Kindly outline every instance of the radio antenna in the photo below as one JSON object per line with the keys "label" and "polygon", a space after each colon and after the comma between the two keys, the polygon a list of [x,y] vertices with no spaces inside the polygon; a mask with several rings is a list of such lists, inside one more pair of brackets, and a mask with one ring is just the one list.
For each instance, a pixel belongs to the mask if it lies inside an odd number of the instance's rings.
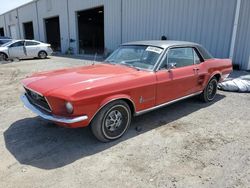
{"label": "radio antenna", "polygon": [[96,51],[93,62],[92,61],[92,65],[95,65],[95,62],[97,57],[97,53]]}

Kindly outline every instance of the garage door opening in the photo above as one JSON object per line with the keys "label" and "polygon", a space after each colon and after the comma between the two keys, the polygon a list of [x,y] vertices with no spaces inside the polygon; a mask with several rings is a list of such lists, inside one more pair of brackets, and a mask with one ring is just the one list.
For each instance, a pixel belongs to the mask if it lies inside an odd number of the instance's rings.
{"label": "garage door opening", "polygon": [[78,12],[77,14],[78,20],[78,29],[79,49],[79,53],[82,54],[95,54],[95,53],[99,54],[103,54],[104,50],[104,8],[103,6],[101,7],[95,8]]}
{"label": "garage door opening", "polygon": [[46,42],[50,44],[51,44],[51,46],[54,51],[61,52],[61,39],[60,32],[59,17],[55,17],[53,18],[45,19],[46,36]]}
{"label": "garage door opening", "polygon": [[0,36],[4,36],[4,28],[0,28]]}
{"label": "garage door opening", "polygon": [[34,38],[33,23],[31,22],[26,22],[28,23],[23,23],[24,33],[25,40],[26,39],[34,39]]}

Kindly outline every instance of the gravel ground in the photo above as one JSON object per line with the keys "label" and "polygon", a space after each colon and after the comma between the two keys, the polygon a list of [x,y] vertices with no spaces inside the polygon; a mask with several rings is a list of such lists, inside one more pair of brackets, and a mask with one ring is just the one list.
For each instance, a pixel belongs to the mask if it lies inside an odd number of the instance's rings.
{"label": "gravel ground", "polygon": [[[87,61],[62,57],[52,57],[46,60],[27,60],[4,64],[0,64],[0,147],[0,187],[93,187],[179,187],[210,187],[219,188],[250,187],[250,95],[242,93],[232,93],[220,91],[214,103],[208,104],[201,103],[195,98],[185,100],[147,114],[135,118],[127,134],[119,140],[109,143],[100,143],[93,137],[89,128],[75,129],[69,129],[58,127],[37,117],[23,107],[19,99],[19,95],[23,90],[19,81],[26,76],[34,72],[89,64]],[[239,76],[247,72],[235,72],[232,77]]]}

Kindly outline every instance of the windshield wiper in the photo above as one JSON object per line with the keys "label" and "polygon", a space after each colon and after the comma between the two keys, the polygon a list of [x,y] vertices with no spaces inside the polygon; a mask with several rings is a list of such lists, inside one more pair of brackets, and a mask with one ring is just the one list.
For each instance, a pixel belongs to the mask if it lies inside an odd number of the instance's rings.
{"label": "windshield wiper", "polygon": [[116,64],[114,60],[105,60],[107,61],[103,61],[110,64]]}
{"label": "windshield wiper", "polygon": [[141,70],[137,67],[131,64],[129,64],[121,62],[120,64],[123,65],[136,69],[138,71],[139,71]]}

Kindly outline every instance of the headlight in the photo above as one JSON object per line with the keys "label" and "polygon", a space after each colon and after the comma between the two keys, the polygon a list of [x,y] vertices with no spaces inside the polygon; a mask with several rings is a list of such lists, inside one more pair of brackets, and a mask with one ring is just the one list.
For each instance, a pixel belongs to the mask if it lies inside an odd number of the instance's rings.
{"label": "headlight", "polygon": [[74,109],[72,104],[70,102],[66,102],[65,105],[66,109],[69,114],[72,114]]}

